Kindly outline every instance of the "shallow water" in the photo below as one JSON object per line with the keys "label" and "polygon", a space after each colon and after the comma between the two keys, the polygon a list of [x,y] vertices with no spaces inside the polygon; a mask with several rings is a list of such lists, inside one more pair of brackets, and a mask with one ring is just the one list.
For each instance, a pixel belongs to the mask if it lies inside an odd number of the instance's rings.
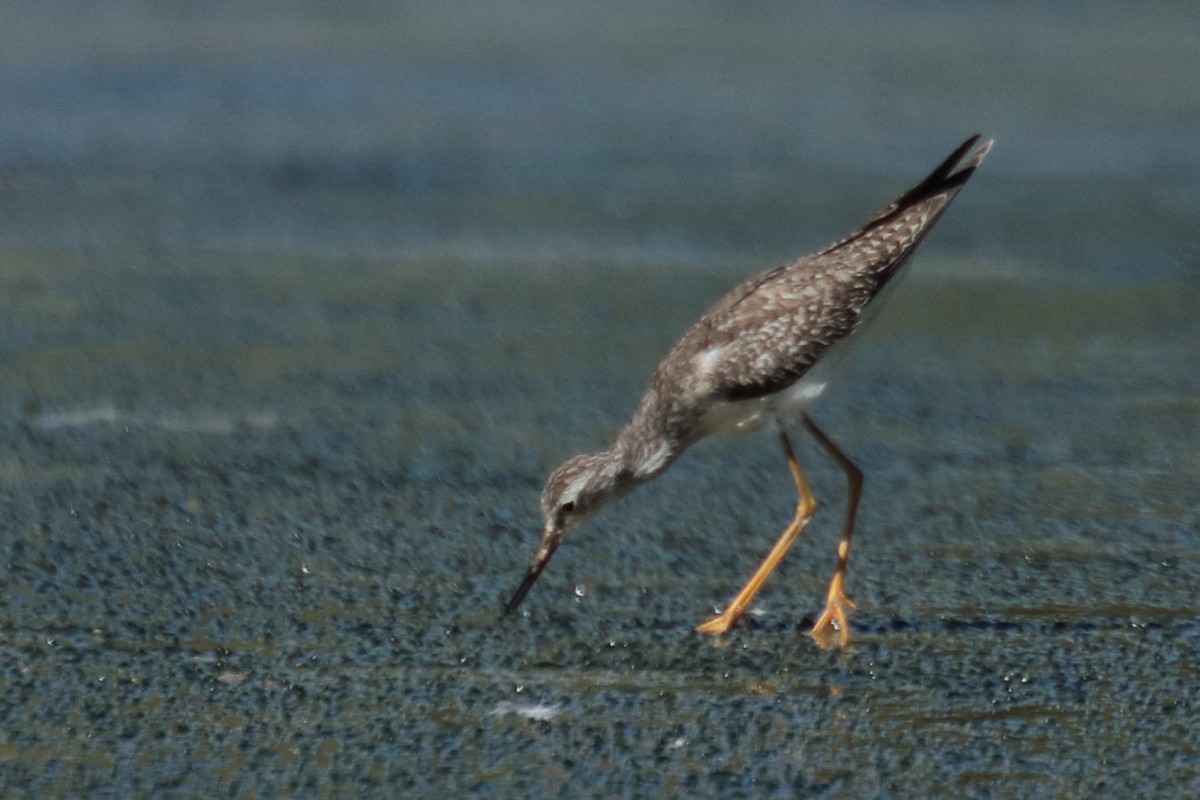
{"label": "shallow water", "polygon": [[[25,36],[0,56],[0,99],[19,112],[0,122],[0,583],[0,786],[15,796],[379,795],[964,797],[1187,796],[1200,793],[1197,687],[1200,649],[1200,330],[1196,219],[1200,162],[1190,131],[1198,106],[1176,68],[1194,41],[1169,4],[1133,14],[948,17],[931,6],[905,15],[869,5],[870,21],[770,6],[733,15],[714,5],[681,18],[672,4],[553,14],[531,3],[499,19],[353,6],[337,21],[304,12],[246,19],[219,4],[198,17],[119,3],[105,16],[64,6],[4,14]],[[792,512],[790,480],[770,435],[701,442],[666,475],[614,506],[562,549],[515,619],[498,616],[535,546],[540,482],[562,457],[604,443],[631,411],[658,358],[689,322],[737,278],[835,238],[912,182],[976,126],[999,136],[998,148],[943,222],[815,415],[868,475],[848,588],[859,606],[850,650],[825,654],[805,636],[833,567],[842,476],[809,441],[797,442],[824,507],[754,607],[751,623],[716,641],[691,629],[735,590]]]}

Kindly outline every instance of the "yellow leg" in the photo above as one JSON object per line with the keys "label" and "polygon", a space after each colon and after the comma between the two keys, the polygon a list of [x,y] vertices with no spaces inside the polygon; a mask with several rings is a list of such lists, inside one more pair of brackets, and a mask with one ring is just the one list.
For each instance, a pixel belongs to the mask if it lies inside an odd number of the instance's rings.
{"label": "yellow leg", "polygon": [[709,634],[722,634],[727,632],[740,620],[749,604],[815,513],[817,505],[804,475],[796,459],[788,436],[781,431],[780,437],[787,461],[799,495],[799,502],[794,519],[784,531],[763,562],[722,614],[696,627],[697,632]]}
{"label": "yellow leg", "polygon": [[811,633],[818,646],[827,649],[833,647],[845,647],[849,638],[849,627],[847,613],[855,608],[855,604],[846,597],[844,587],[853,530],[863,485],[863,473],[828,436],[823,433],[808,416],[803,415],[804,426],[846,474],[848,486],[848,501],[843,533],[838,545],[838,563],[827,594],[826,607],[815,623]]}

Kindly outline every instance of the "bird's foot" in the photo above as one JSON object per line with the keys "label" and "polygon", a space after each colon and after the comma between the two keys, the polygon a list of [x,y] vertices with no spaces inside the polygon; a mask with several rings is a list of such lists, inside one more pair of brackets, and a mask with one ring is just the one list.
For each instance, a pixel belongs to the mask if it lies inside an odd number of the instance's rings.
{"label": "bird's foot", "polygon": [[712,635],[721,635],[729,632],[737,623],[743,615],[743,610],[734,605],[732,605],[722,613],[696,627],[695,632]]}
{"label": "bird's foot", "polygon": [[842,577],[840,573],[834,577],[828,593],[826,607],[814,624],[811,635],[818,646],[823,649],[842,648],[848,643],[850,630],[848,620],[848,613],[856,609],[855,605],[844,593]]}

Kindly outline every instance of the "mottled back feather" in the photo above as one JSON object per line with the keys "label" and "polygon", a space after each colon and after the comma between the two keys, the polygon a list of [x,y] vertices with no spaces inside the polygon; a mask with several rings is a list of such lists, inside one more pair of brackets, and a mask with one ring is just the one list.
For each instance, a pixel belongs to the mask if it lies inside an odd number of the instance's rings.
{"label": "mottled back feather", "polygon": [[[747,280],[719,299],[681,339],[663,360],[652,384],[661,396],[679,396],[685,401],[689,393],[680,391],[683,382],[714,397],[731,401],[751,399],[784,390],[812,367],[825,349],[855,331],[866,306],[901,269],[987,153],[988,142],[965,163],[960,163],[979,139],[977,134],[962,145],[926,179],[869,220],[861,229],[818,252]],[[695,382],[695,357],[704,354],[708,381]]]}

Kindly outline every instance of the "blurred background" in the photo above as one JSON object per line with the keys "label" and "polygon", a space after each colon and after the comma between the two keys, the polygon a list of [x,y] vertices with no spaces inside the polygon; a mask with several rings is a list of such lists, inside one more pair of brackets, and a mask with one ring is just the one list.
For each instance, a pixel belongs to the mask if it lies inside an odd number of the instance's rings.
{"label": "blurred background", "polygon": [[[1193,3],[731,3],[113,2],[0,5],[0,796],[456,796],[1185,797],[1200,794],[1197,680],[1200,557],[1200,96],[1195,84],[1200,23]],[[868,475],[848,590],[859,605],[851,651],[823,654],[805,636],[832,569],[842,476],[809,442],[802,451],[824,509],[734,636],[713,641],[690,631],[740,584],[792,511],[792,487],[770,436],[707,441],[565,545],[516,618],[498,617],[538,539],[537,498],[547,471],[575,451],[604,444],[632,410],[658,359],[679,333],[733,282],[838,239],[918,180],[977,130],[997,146],[916,258],[910,275],[816,414]]]}
{"label": "blurred background", "polygon": [[978,129],[998,138],[987,188],[943,235],[945,250],[1042,277],[1195,278],[1199,156],[1194,134],[1200,99],[1192,84],[1196,25],[1187,3],[1018,5],[883,4],[567,3],[513,2],[500,9],[427,3],[204,3],[117,2],[98,4],[55,2],[5,9],[0,84],[5,110],[0,136],[6,192],[0,235],[8,245],[261,248],[459,259],[503,265],[532,259],[724,265],[735,259],[770,260],[832,237]]}

